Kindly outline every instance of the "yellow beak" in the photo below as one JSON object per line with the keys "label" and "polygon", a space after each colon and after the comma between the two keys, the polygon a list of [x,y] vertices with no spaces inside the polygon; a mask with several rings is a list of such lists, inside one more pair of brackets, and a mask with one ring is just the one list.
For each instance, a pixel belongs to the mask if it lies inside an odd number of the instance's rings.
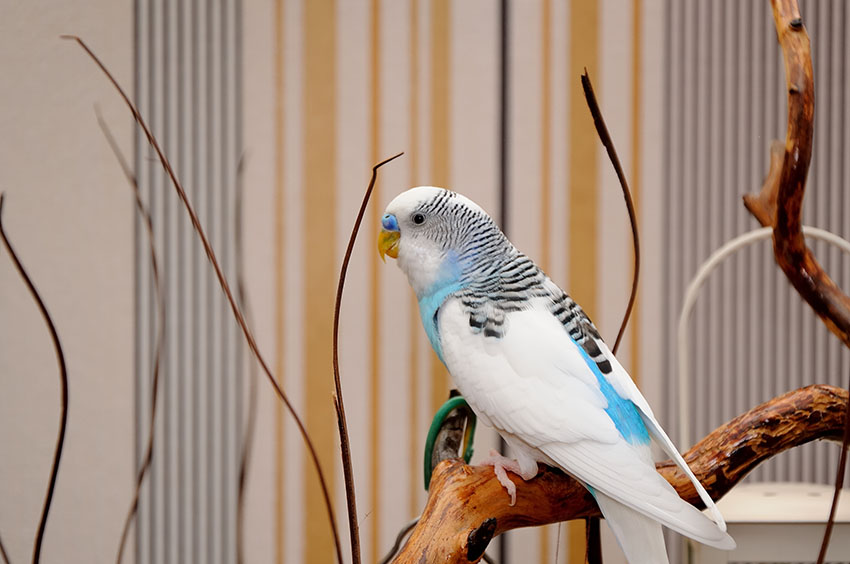
{"label": "yellow beak", "polygon": [[385,254],[395,259],[398,255],[398,243],[400,236],[400,231],[382,229],[378,238],[378,251],[383,261],[385,262]]}

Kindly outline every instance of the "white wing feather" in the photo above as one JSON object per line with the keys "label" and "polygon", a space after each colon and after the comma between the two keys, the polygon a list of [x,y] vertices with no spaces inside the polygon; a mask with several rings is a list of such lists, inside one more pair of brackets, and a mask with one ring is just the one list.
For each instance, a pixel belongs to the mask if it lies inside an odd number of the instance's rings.
{"label": "white wing feather", "polygon": [[[457,299],[449,299],[439,312],[439,325],[445,361],[460,391],[481,418],[515,443],[519,441],[538,461],[557,465],[593,489],[698,541],[722,548],[734,548],[734,541],[700,511],[680,498],[673,488],[657,473],[651,459],[648,445],[632,445],[625,441],[605,411],[607,402],[576,344],[569,337],[560,322],[543,308],[515,312],[506,317],[507,326],[503,338],[486,337],[470,332],[468,316]],[[611,387],[638,406],[652,435],[660,439],[665,449],[674,448],[656,421],[647,403],[623,369],[611,355],[615,378]],[[676,461],[690,472],[680,455]]]}

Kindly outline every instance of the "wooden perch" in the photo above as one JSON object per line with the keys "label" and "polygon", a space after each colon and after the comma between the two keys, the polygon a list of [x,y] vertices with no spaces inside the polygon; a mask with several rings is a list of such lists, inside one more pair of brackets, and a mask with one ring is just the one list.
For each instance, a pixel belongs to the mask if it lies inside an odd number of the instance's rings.
{"label": "wooden perch", "polygon": [[[468,466],[456,458],[439,463],[432,478],[429,497],[421,519],[394,563],[442,562],[463,563],[478,561],[491,538],[514,528],[542,525],[600,514],[594,499],[582,485],[560,471],[545,467],[533,480],[526,482],[516,476],[511,476],[517,485],[517,497],[515,506],[509,506],[509,497],[494,475],[492,467]],[[699,442],[683,456],[714,500],[719,499],[761,462],[785,450],[817,439],[841,441],[848,391],[825,385],[813,385],[787,393],[758,406],[718,428]],[[692,484],[671,460],[657,464],[657,469],[676,489],[683,498],[701,508],[701,503]]]}

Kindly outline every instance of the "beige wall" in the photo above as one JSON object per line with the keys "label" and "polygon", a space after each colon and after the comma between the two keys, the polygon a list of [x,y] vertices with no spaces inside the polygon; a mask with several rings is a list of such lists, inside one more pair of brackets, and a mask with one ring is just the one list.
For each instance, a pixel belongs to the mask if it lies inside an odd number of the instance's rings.
{"label": "beige wall", "polygon": [[[132,33],[131,2],[102,1],[71,2],[0,2],[0,174],[0,190],[7,194],[3,215],[5,229],[48,306],[61,337],[68,368],[70,403],[65,449],[42,554],[44,562],[104,562],[113,559],[132,488],[133,406],[132,342],[133,212],[131,193],[97,125],[93,108],[97,103],[125,150],[130,155],[130,118],[108,83],[76,45],[59,39],[59,33],[80,34],[99,52],[121,82],[132,89]],[[45,325],[4,250],[0,251],[0,524],[0,534],[14,562],[28,561],[31,553],[58,428],[60,397],[57,365]]]}

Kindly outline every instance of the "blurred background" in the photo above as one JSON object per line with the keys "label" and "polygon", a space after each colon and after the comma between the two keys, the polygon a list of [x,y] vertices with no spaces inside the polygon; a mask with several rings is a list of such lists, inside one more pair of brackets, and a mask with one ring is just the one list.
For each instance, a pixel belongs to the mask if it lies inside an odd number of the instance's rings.
{"label": "blurred background", "polygon": [[[146,235],[135,209],[131,189],[97,122],[96,106],[132,166],[153,217],[167,311],[153,466],[141,498],[128,556],[138,562],[235,562],[239,467],[251,416],[256,416],[245,499],[245,562],[331,562],[334,550],[317,480],[296,427],[261,374],[251,389],[250,357],[196,237],[160,165],[106,78],[63,32],[82,36],[137,102],[181,178],[232,283],[242,269],[253,331],[276,377],[306,422],[332,489],[345,547],[347,530],[332,394],[331,345],[333,302],[339,266],[373,164],[403,150],[406,155],[383,169],[350,266],[341,320],[341,369],[352,443],[364,561],[375,562],[390,548],[398,530],[424,507],[421,460],[428,425],[449,392],[450,379],[431,351],[406,280],[394,264],[381,264],[374,247],[379,215],[392,196],[416,184],[440,185],[464,193],[492,213],[515,243],[583,306],[612,345],[627,301],[633,266],[629,223],[616,177],[596,135],[580,89],[579,74],[587,68],[637,202],[643,257],[638,304],[619,356],[680,448],[752,405],[804,384],[845,382],[850,357],[800,300],[774,265],[769,241],[741,252],[709,280],[691,324],[691,395],[686,406],[677,401],[675,329],[684,289],[702,261],[726,240],[756,226],[739,197],[762,186],[770,139],[785,137],[784,71],[768,2],[645,0],[471,0],[87,1],[0,2],[0,190],[6,193],[3,224],[51,311],[67,354],[70,394],[68,433],[43,551],[43,562],[113,562],[147,437],[157,317]],[[37,310],[3,250],[0,265],[0,534],[13,561],[28,559],[41,508],[59,419],[58,377],[52,346]],[[813,44],[817,101],[814,157],[805,210],[806,223],[850,235],[850,198],[844,189],[850,174],[850,9],[842,0],[800,2]],[[584,523],[514,531],[488,551],[501,562],[584,562]],[[831,482],[839,448],[810,444],[769,462],[748,479]],[[850,283],[850,261],[817,244],[814,250],[843,289]],[[492,430],[479,429],[476,460],[498,443]],[[606,531],[606,562],[622,559]],[[679,417],[690,420],[693,438],[680,440]]]}

